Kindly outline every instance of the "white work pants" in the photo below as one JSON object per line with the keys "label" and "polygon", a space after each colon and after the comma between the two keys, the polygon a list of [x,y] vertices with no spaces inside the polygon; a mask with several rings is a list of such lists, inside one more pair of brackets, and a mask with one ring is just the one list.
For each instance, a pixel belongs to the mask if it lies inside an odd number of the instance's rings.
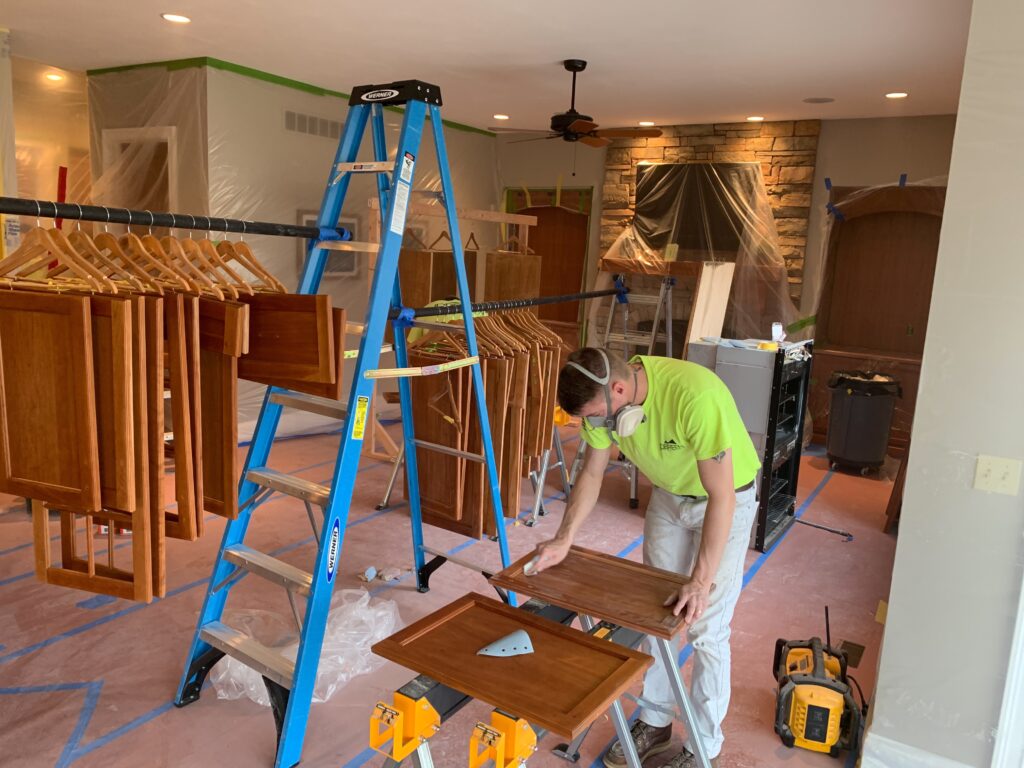
{"label": "white work pants", "polygon": [[[757,510],[756,491],[752,488],[737,493],[734,517],[727,544],[715,578],[708,605],[700,619],[686,631],[687,639],[693,646],[694,657],[690,693],[698,727],[710,757],[716,757],[721,750],[724,738],[721,726],[728,708],[731,690],[730,624],[741,589],[746,552],[749,546],[751,527]],[[644,535],[644,563],[687,576],[692,573],[700,545],[707,501],[677,496],[655,487],[646,511]],[[661,655],[649,638],[647,651],[654,657],[654,664],[645,675],[643,697],[657,705],[671,710],[676,708],[676,702]],[[657,710],[641,708],[640,719],[652,726],[662,727],[671,723],[671,716]]]}

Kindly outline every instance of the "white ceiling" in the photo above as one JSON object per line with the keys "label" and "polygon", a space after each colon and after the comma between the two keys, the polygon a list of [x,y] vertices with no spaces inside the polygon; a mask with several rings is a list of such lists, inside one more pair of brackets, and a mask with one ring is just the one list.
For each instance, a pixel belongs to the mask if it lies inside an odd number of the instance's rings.
{"label": "white ceiling", "polygon": [[[970,14],[970,0],[632,0],[628,2],[544,0],[392,0],[386,1],[300,0],[287,3],[271,0],[90,0],[2,0],[0,26],[11,30],[11,53],[67,69],[80,70],[207,55],[346,93],[353,85],[416,78],[441,85],[446,118],[479,127],[493,126],[492,113],[510,113],[512,126],[545,129],[550,115],[568,108],[570,77],[559,65],[562,58],[585,58],[590,64],[578,81],[577,108],[606,127],[632,125],[641,120],[677,124],[741,120],[752,113],[771,119],[868,117],[952,113],[956,111]],[[182,13],[194,19],[190,25],[172,25],[159,18],[161,12]],[[804,97],[833,96],[831,105],[804,104]],[[898,102],[884,99],[885,92],[908,91],[911,97]]]}

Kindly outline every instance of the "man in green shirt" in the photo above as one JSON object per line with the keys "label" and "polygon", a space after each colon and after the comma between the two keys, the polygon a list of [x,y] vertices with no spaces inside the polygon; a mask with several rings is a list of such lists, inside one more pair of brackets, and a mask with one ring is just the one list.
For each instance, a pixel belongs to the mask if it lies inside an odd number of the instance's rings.
{"label": "man in green shirt", "polygon": [[[728,388],[713,372],[693,363],[669,358],[638,356],[627,362],[599,348],[583,348],[571,354],[559,377],[558,404],[569,414],[582,417],[581,436],[588,446],[583,469],[569,497],[561,525],[554,539],[539,545],[532,568],[539,572],[562,561],[581,525],[595,505],[613,449],[621,451],[655,485],[645,515],[643,562],[691,577],[689,582],[666,603],[687,622],[687,638],[695,650],[690,692],[698,727],[714,766],[724,741],[722,726],[730,698],[730,622],[741,589],[744,561],[756,508],[754,481],[761,464]],[[671,711],[675,706],[667,670],[651,646],[655,662],[645,677],[643,697],[660,708],[643,707],[631,733],[641,760],[670,749],[671,717],[659,708]],[[627,762],[617,741],[602,758],[607,768],[624,768]],[[689,768],[698,765],[688,744],[665,768]]]}

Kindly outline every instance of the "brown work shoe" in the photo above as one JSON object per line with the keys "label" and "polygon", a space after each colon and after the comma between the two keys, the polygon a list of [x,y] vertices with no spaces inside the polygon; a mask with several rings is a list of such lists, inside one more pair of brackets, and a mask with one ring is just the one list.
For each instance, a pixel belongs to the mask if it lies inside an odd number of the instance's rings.
{"label": "brown work shoe", "polygon": [[[632,726],[630,733],[641,763],[651,756],[664,752],[669,748],[671,737],[671,724],[663,727],[654,727],[638,719]],[[603,763],[608,768],[627,768],[627,763],[621,743],[617,740],[607,751],[603,757]]]}
{"label": "brown work shoe", "polygon": [[[662,768],[698,768],[699,764],[697,758],[684,747],[682,751],[675,756],[668,762],[663,765]],[[717,757],[710,759],[711,768],[719,768],[719,758]]]}

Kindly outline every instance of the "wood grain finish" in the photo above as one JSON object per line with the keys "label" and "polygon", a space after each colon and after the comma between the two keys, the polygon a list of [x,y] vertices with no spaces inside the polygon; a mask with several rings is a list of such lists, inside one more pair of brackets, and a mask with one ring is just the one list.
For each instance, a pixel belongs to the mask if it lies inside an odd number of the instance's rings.
{"label": "wood grain finish", "polygon": [[202,511],[202,501],[204,497],[203,482],[203,450],[201,382],[199,302],[198,296],[186,295],[184,299],[184,313],[186,340],[186,373],[188,386],[189,410],[189,427],[191,434],[192,460],[193,471],[192,478],[195,503],[193,523],[197,537],[203,535],[204,521]]}
{"label": "wood grain finish", "polygon": [[249,297],[239,297],[250,306],[249,329],[249,352],[239,360],[239,377],[265,384],[267,379],[289,379],[334,384],[336,361],[330,297],[325,295],[260,294]]}
{"label": "wood grain finish", "polygon": [[164,298],[164,321],[166,352],[171,405],[172,429],[174,436],[174,474],[176,509],[165,513],[165,528],[167,536],[190,541],[197,538],[195,521],[197,500],[195,493],[191,419],[191,405],[186,347],[188,335],[185,321],[184,298],[181,294],[167,293]]}
{"label": "wood grain finish", "polygon": [[105,507],[128,512],[134,511],[136,503],[133,402],[132,341],[131,300],[106,296],[92,296],[90,300],[93,356],[101,490],[101,503]]}
{"label": "wood grain finish", "polygon": [[685,627],[682,616],[674,616],[664,602],[690,580],[684,576],[606,554],[573,546],[563,562],[538,574],[527,576],[522,572],[525,566],[533,557],[533,553],[522,558],[491,578],[492,584],[518,593],[528,595],[589,616],[605,620],[665,639],[671,639]]}
{"label": "wood grain finish", "polygon": [[264,377],[263,383],[281,388],[336,400],[341,400],[343,396],[344,372],[344,350],[345,328],[347,320],[346,310],[342,308],[332,308],[332,326],[334,340],[335,366],[334,383],[326,383],[271,377]]}
{"label": "wood grain finish", "polygon": [[483,301],[507,300],[540,295],[541,260],[539,255],[502,250],[488,253],[485,257]]}
{"label": "wood grain finish", "polygon": [[100,487],[89,298],[53,294],[0,291],[0,491],[33,499],[41,499],[91,510],[100,508]]}
{"label": "wood grain finish", "polygon": [[200,304],[200,390],[201,394],[203,459],[201,468],[203,479],[202,509],[232,519],[238,516],[237,484],[239,479],[237,414],[238,406],[237,383],[238,358],[242,353],[248,318],[248,305],[201,299]]}
{"label": "wood grain finish", "polygon": [[[374,653],[428,676],[441,683],[529,721],[532,726],[546,728],[563,737],[573,739],[602,714],[653,662],[649,656],[613,643],[595,639],[587,634],[476,594],[469,594],[373,646]],[[531,638],[535,653],[513,657],[477,656],[477,650],[519,629],[525,630]]]}
{"label": "wood grain finish", "polygon": [[147,296],[144,301],[145,321],[145,361],[147,390],[146,395],[147,447],[147,472],[149,488],[149,503],[153,594],[158,597],[166,595],[165,514],[163,481],[165,473],[164,444],[165,419],[164,410],[164,301],[160,298]]}

